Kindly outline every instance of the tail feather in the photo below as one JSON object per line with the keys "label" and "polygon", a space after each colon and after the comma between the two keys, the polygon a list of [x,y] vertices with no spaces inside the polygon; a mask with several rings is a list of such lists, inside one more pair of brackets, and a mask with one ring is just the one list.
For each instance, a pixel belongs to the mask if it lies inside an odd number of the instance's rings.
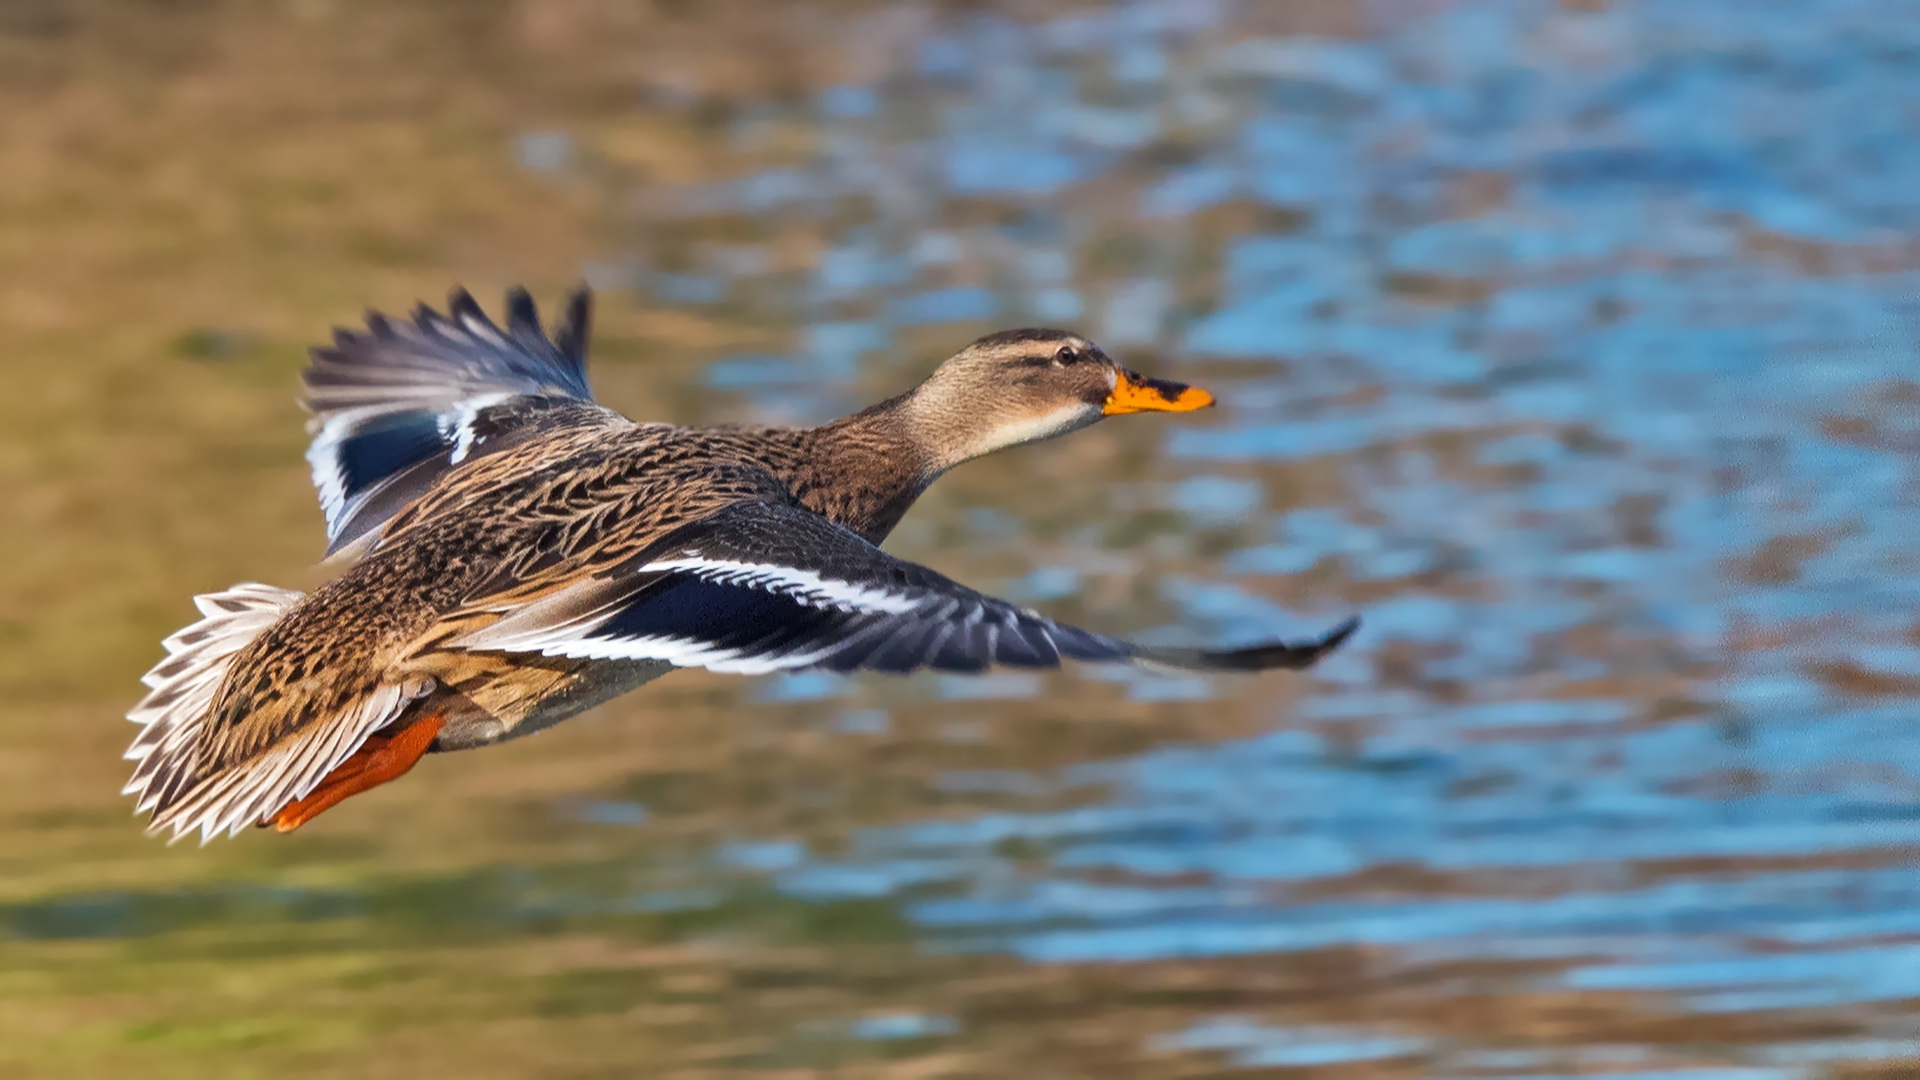
{"label": "tail feather", "polygon": [[255,758],[205,778],[189,771],[190,780],[175,797],[158,805],[148,828],[153,833],[171,830],[170,843],[198,830],[203,844],[220,834],[231,836],[310,794],[375,732],[389,725],[411,700],[405,686],[385,685],[374,688],[335,722],[317,724],[278,743]]}
{"label": "tail feather", "polygon": [[375,732],[391,724],[410,703],[434,691],[432,679],[376,684],[341,711],[279,734],[265,750],[237,758],[219,748],[225,733],[211,723],[212,709],[238,655],[304,597],[302,593],[256,584],[245,584],[194,598],[203,618],[164,639],[169,655],[143,677],[151,692],[127,716],[142,727],[123,757],[137,763],[122,793],[134,796],[136,813],[150,812],[149,833],[171,832],[170,843],[198,831],[203,843],[221,834],[232,835],[312,792]]}
{"label": "tail feather", "polygon": [[[248,582],[221,592],[201,595],[193,600],[204,617],[163,640],[169,655],[142,678],[151,692],[127,716],[142,728],[123,757],[137,763],[122,793],[136,796],[136,813],[163,808],[150,826],[156,831],[179,819],[171,811],[180,796],[195,779],[196,749],[205,735],[210,707],[235,654],[269,627],[304,594]],[[175,828],[175,840],[185,831]]]}

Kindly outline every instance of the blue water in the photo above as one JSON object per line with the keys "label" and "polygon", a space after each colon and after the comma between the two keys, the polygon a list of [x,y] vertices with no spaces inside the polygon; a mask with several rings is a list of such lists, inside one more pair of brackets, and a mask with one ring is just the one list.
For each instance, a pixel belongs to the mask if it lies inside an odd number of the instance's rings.
{"label": "blue water", "polygon": [[[1826,1011],[1893,1037],[1826,1053],[1789,1044],[1695,1052],[1685,1076],[1795,1077],[1843,1059],[1920,1058],[1920,703],[1914,608],[1920,564],[1920,7],[1908,2],[1671,2],[1368,4],[1359,37],[1263,36],[1242,30],[1253,5],[1142,2],[1026,28],[982,16],[921,41],[918,74],[825,92],[815,105],[821,152],[809,166],[743,176],[732,192],[684,192],[680,204],[808,220],[849,192],[870,197],[874,219],[839,232],[812,276],[770,289],[812,345],[782,366],[831,382],[849,352],[876,364],[913,327],[938,322],[1069,322],[1213,386],[1228,406],[1211,423],[1168,431],[1157,482],[1128,496],[1231,538],[1218,564],[1161,580],[1157,599],[1223,638],[1309,622],[1302,610],[1363,609],[1368,630],[1297,699],[1266,709],[1274,734],[1170,746],[1099,764],[955,773],[952,790],[1013,793],[1047,808],[969,812],[853,830],[832,856],[789,845],[761,870],[792,896],[897,898],[927,949],[1003,951],[1036,963],[1123,963],[1363,947],[1408,969],[1458,958],[1556,960],[1513,991],[1651,991],[1680,1013]],[[1416,1057],[1432,1072],[1476,1073],[1472,1048],[1396,1029],[1387,1008],[1374,1032],[1344,1034],[1219,1016],[1170,1039],[1251,1068]],[[1124,554],[1080,575],[1069,551],[1018,583],[1038,599],[1145,567]],[[1139,683],[1136,698],[1261,700],[1262,690]],[[1362,883],[1378,867],[1421,871],[1434,891],[1378,896]],[[792,398],[781,379],[746,386],[723,364],[711,378],[771,408]],[[941,214],[978,197],[1000,200],[1002,221],[937,227]],[[1224,205],[1268,224],[1208,237],[1193,216]],[[1810,541],[1783,572],[1745,568],[1796,537]],[[965,544],[1025,553],[1031,538],[971,531]],[[1893,681],[1881,690],[1850,690],[1834,664]],[[708,279],[731,291],[761,286],[715,261]],[[1668,1075],[1629,1054],[1621,1073]],[[1900,1005],[1871,1022],[1854,1008]]]}

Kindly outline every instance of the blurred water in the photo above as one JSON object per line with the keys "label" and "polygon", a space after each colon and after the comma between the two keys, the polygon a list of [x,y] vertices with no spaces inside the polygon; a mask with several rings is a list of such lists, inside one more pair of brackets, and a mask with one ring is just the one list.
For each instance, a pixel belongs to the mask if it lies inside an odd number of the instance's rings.
{"label": "blurred water", "polygon": [[[1179,477],[1152,497],[1200,525],[1236,522],[1249,538],[1210,581],[1170,580],[1164,599],[1230,633],[1276,624],[1258,578],[1336,564],[1371,619],[1365,640],[1270,735],[971,785],[1095,789],[1069,808],[974,815],[861,830],[832,858],[791,851],[764,870],[796,897],[897,897],[928,948],[1008,951],[1035,962],[1120,962],[1370,946],[1399,967],[1470,958],[1554,960],[1515,988],[1658,991],[1676,1011],[1755,1012],[1920,1000],[1920,760],[1912,619],[1916,443],[1915,230],[1920,224],[1920,10],[1908,3],[1687,3],[1376,8],[1378,35],[1361,41],[1242,36],[1225,5],[1143,4],[1023,30],[988,19],[923,44],[931,108],[909,129],[898,94],[837,90],[820,102],[822,156],[815,168],[742,178],[730,201],[756,213],[808,215],[823,198],[870,195],[877,220],[846,231],[813,279],[776,292],[798,320],[878,349],[906,326],[943,320],[1078,321],[1109,343],[1209,365],[1230,407],[1223,422],[1168,436]],[[1469,1048],[1391,1033],[1342,1037],[1219,1017],[1176,1037],[1246,1065],[1319,1065],[1413,1055],[1430,1071],[1474,1072]],[[1321,502],[1274,497],[1255,463],[1338,461],[1339,487]],[[1824,1057],[1787,1042],[1746,1047],[1717,1076],[1796,1076]],[[968,195],[1019,199],[1013,220],[925,233],[929,212]],[[1272,212],[1276,223],[1209,243],[1181,222],[1229,202]],[[1858,703],[1822,671],[1850,665],[1899,684],[1889,705]],[[1783,573],[1740,568],[1796,536],[1831,537]],[[1387,867],[1425,880],[1406,895],[1378,895],[1366,878]],[[1841,1056],[1920,1057],[1920,1044],[1895,1038]],[[1119,268],[1099,265],[1097,247],[1117,233],[1138,246]]]}
{"label": "blurred water", "polygon": [[[743,690],[740,709],[784,710],[855,764],[747,799],[763,810],[667,857],[644,834],[725,799],[662,807],[648,780],[566,811],[580,830],[633,830],[627,857],[593,865],[491,869],[435,888],[454,918],[502,924],[666,911],[670,940],[759,942],[761,905],[884,912],[908,974],[882,988],[777,1009],[774,1056],[727,1058],[739,1070],[864,1060],[868,1042],[930,1059],[1013,1024],[986,990],[941,988],[976,962],[1094,971],[1144,1024],[1086,1059],[1371,1075],[1788,1078],[1920,1058],[1920,527],[1920,138],[1920,7],[1906,0],[1369,3],[1350,38],[1268,34],[1254,3],[1138,0],[1029,26],[987,16],[935,22],[889,76],[740,113],[723,133],[742,165],[732,182],[631,191],[636,222],[682,243],[592,268],[600,286],[788,327],[789,351],[721,358],[702,377],[737,414],[817,422],[913,381],[927,341],[958,342],[973,324],[1071,323],[1142,366],[1206,384],[1225,404],[1205,421],[1113,435],[1158,451],[1111,478],[1096,459],[1001,472],[999,508],[908,522],[896,548],[1023,600],[1165,638],[1308,631],[1357,608],[1368,629],[1311,679],[1219,683],[1104,673],[885,684],[796,675]],[[368,884],[274,894],[254,889],[52,900],[11,909],[5,925],[26,939],[166,935],[218,920],[355,919],[389,901]],[[593,179],[592,147],[544,130],[519,141],[524,168]],[[1122,711],[1151,736],[1117,749],[1070,719]],[[863,747],[904,744],[900,800],[855,798],[890,762]],[[762,165],[767,140],[798,127],[813,140],[804,161]],[[778,244],[798,231],[827,237],[810,270],[788,269]],[[1081,473],[1111,492],[1059,512],[1049,493]],[[852,39],[897,46],[896,19],[852,19]]]}

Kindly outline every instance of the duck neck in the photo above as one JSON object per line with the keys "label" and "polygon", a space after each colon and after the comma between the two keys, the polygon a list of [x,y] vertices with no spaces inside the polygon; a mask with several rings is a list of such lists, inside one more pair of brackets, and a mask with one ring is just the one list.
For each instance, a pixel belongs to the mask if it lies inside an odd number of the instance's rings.
{"label": "duck neck", "polygon": [[943,429],[909,393],[836,421],[798,433],[802,441],[801,462],[789,480],[795,498],[805,506],[877,544],[884,540],[908,509],[936,478],[964,458],[950,461],[936,449],[950,444],[942,439]]}

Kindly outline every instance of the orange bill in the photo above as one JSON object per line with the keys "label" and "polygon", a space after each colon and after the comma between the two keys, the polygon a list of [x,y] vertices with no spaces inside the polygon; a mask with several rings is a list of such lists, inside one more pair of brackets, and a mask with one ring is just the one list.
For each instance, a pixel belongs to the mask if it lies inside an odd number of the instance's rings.
{"label": "orange bill", "polygon": [[1116,383],[1103,405],[1104,415],[1117,415],[1144,412],[1187,412],[1214,405],[1214,397],[1207,391],[1181,383],[1145,377],[1133,372],[1123,370],[1118,372]]}

